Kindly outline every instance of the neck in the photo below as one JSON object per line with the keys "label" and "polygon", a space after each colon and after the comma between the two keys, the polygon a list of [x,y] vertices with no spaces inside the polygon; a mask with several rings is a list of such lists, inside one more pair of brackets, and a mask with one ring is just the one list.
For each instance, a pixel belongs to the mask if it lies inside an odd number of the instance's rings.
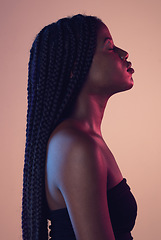
{"label": "neck", "polygon": [[101,130],[101,124],[103,117],[106,104],[108,99],[101,96],[93,96],[89,95],[85,94],[87,95],[80,95],[77,100],[73,111],[70,117],[71,118],[79,122],[85,130],[96,135],[98,135],[102,137]]}

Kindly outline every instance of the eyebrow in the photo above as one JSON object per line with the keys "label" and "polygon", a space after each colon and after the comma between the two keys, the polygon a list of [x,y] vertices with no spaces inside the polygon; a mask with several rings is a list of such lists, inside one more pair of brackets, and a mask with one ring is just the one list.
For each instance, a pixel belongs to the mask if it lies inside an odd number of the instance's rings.
{"label": "eyebrow", "polygon": [[112,38],[108,37],[106,37],[104,41],[105,42],[107,41],[105,40],[109,40],[113,41]]}

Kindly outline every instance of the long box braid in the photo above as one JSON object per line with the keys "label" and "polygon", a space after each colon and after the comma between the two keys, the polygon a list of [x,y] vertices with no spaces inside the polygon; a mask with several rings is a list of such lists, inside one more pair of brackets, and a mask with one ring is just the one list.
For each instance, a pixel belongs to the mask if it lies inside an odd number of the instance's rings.
{"label": "long box braid", "polygon": [[[56,22],[44,27],[37,35],[32,45],[30,52],[30,58],[28,68],[28,85],[27,89],[28,93],[27,97],[28,101],[26,133],[25,157],[23,175],[23,187],[22,210],[22,232],[23,240],[48,240],[48,234],[46,208],[47,204],[45,194],[45,164],[47,143],[51,133],[55,128],[63,119],[67,118],[71,111],[77,96],[85,81],[91,65],[96,46],[97,32],[97,22],[101,20],[96,17],[78,14],[74,16],[61,19]],[[73,70],[73,76],[71,77],[71,70]]]}

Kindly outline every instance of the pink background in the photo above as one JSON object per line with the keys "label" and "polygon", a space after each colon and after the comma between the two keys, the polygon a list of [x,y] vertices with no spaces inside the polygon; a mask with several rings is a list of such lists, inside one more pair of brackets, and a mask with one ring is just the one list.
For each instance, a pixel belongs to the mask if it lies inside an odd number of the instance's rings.
{"label": "pink background", "polygon": [[1,192],[0,213],[0,239],[9,240],[21,240],[21,207],[22,175],[24,156],[27,100],[26,102],[27,72],[27,67],[30,47],[35,36],[42,27],[65,16],[80,13],[95,15],[101,18],[109,28],[116,44],[129,52],[129,59],[133,64],[135,71],[134,77],[135,85],[133,89],[127,92],[118,94],[112,97],[107,106],[102,126],[102,131],[105,139],[115,156],[124,176],[127,180],[138,202],[138,215],[135,227],[133,231],[134,240],[147,240],[160,239],[161,209],[161,129],[160,125],[161,121],[161,33],[161,0],[137,0],[133,1],[125,0],[124,1],[116,0],[111,1],[105,0],[94,1],[90,0],[61,0],[57,1],[51,0],[29,0],[25,1],[11,0],[1,1],[0,14],[1,22],[0,66],[1,78],[0,82],[1,86],[0,103],[1,115],[0,119],[1,135],[0,145],[1,147],[1,163],[0,186]]}

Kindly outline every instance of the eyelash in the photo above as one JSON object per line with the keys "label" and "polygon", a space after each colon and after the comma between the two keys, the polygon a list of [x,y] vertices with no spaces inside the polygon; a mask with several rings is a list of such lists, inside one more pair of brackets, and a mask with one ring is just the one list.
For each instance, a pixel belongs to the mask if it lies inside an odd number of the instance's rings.
{"label": "eyelash", "polygon": [[[115,49],[115,46],[111,47],[113,48],[108,48],[109,51],[111,51]],[[111,45],[111,42],[109,40],[106,44],[107,46],[109,43],[110,42]]]}
{"label": "eyelash", "polygon": [[108,48],[108,51],[114,51],[115,50],[115,46],[111,47],[113,48]]}

